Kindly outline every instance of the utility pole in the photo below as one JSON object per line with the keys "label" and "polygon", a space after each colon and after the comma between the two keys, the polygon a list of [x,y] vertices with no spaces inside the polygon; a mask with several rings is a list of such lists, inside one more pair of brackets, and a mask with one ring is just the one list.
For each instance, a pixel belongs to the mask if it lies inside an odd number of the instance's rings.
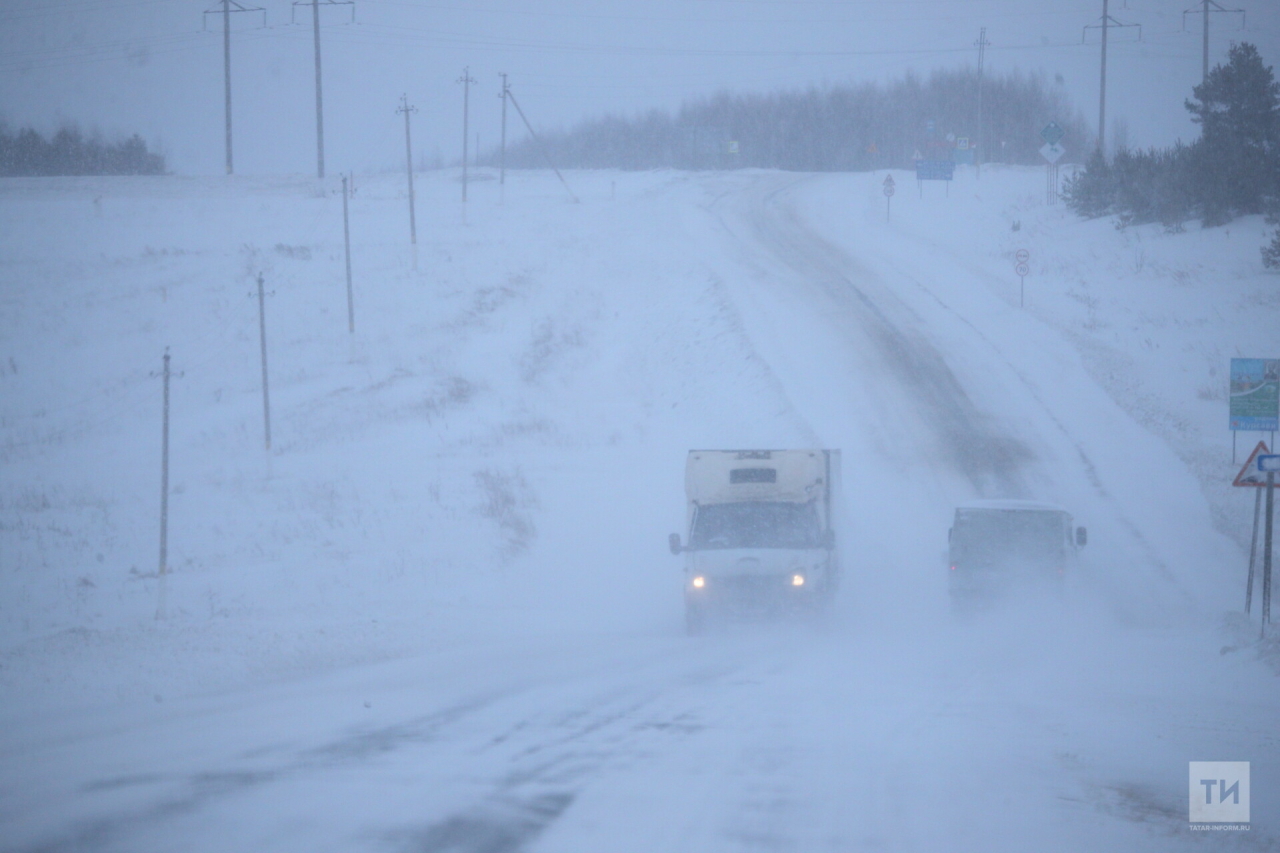
{"label": "utility pole", "polygon": [[349,320],[349,333],[354,333],[354,319],[350,247],[348,201],[348,178],[344,175],[342,179],[344,240],[348,314]]}
{"label": "utility pole", "polygon": [[980,36],[976,44],[978,48],[978,112],[977,135],[977,149],[975,153],[976,176],[980,178],[982,157],[984,151],[983,114],[984,63],[985,49],[990,43],[986,38],[986,27],[981,27]]}
{"label": "utility pole", "polygon": [[354,0],[303,0],[295,0],[293,7],[295,11],[298,5],[311,5],[312,12],[315,72],[317,140],[317,176],[322,179],[325,175],[324,156],[322,79],[321,68],[321,48],[319,18],[319,9],[321,5],[329,6],[352,5],[352,18],[354,22]]}
{"label": "utility pole", "polygon": [[463,74],[456,82],[461,83],[464,87],[463,147],[462,161],[463,165],[462,186],[462,200],[465,204],[467,200],[468,170],[468,145],[469,131],[468,127],[469,113],[469,85],[477,81],[469,75],[469,66],[464,68]]}
{"label": "utility pole", "polygon": [[1105,106],[1106,84],[1107,40],[1109,16],[1108,11],[1108,0],[1103,0],[1103,9],[1101,39],[1101,67],[1099,121],[1099,134],[1098,145],[1099,151],[1105,158]]}
{"label": "utility pole", "polygon": [[1209,67],[1209,63],[1208,57],[1209,51],[1209,18],[1210,4],[1211,0],[1204,0],[1203,5],[1203,52],[1202,75],[1202,83],[1207,82],[1207,78]]}
{"label": "utility pole", "polygon": [[260,324],[260,343],[263,392],[265,438],[265,447],[269,452],[271,448],[271,435],[269,405],[268,369],[267,358],[267,345],[265,323],[265,304],[263,275],[259,273],[257,277],[257,290]]}
{"label": "utility pole", "polygon": [[416,253],[416,230],[412,154],[410,132],[410,122],[409,118],[411,113],[417,112],[416,107],[407,104],[407,95],[402,95],[401,107],[396,110],[398,114],[403,113],[405,118],[405,128],[409,209],[409,216],[411,239],[411,243]]}
{"label": "utility pole", "polygon": [[[321,70],[321,49],[319,19],[319,0],[312,0],[314,47],[316,103],[318,178],[323,178],[325,173],[324,159],[322,77]],[[270,444],[268,436],[268,449]]]}
{"label": "utility pole", "polygon": [[160,519],[159,565],[158,572],[159,584],[156,616],[157,620],[166,618],[167,582],[167,529],[169,482],[169,441],[170,387],[171,374],[169,348],[165,347],[162,372],[163,383],[162,457]]}
{"label": "utility pole", "polygon": [[258,7],[246,7],[233,0],[220,0],[221,10],[216,8],[204,11],[204,20],[206,28],[208,15],[219,14],[223,20],[223,39],[225,114],[225,138],[226,172],[229,175],[233,174],[232,124],[231,99],[231,80],[230,17],[232,12],[263,12],[263,26],[265,26],[266,17],[265,9]]}
{"label": "utility pole", "polygon": [[163,408],[162,431],[162,472],[160,517],[159,567],[158,574],[162,577],[167,574],[167,527],[169,480],[169,445],[170,381],[171,377],[169,348],[166,347],[163,358]]}
{"label": "utility pole", "polygon": [[1108,32],[1109,28],[1138,28],[1138,39],[1141,40],[1141,24],[1124,24],[1111,17],[1108,12],[1108,0],[1103,0],[1103,13],[1099,24],[1085,25],[1082,36],[1082,44],[1087,38],[1087,30],[1101,28],[1101,68],[1098,137],[1098,151],[1105,156],[1105,106]]}
{"label": "utility pole", "polygon": [[1207,81],[1209,69],[1209,18],[1211,13],[1241,14],[1241,27],[1246,25],[1246,12],[1241,9],[1225,9],[1215,0],[1203,0],[1199,8],[1193,7],[1183,12],[1183,29],[1186,30],[1186,16],[1190,14],[1203,14],[1203,28],[1202,83]]}
{"label": "utility pole", "polygon": [[506,132],[507,100],[509,86],[507,73],[503,72],[498,75],[502,78],[502,90],[500,96],[502,102],[501,119],[500,154],[500,187],[505,187],[505,154]]}

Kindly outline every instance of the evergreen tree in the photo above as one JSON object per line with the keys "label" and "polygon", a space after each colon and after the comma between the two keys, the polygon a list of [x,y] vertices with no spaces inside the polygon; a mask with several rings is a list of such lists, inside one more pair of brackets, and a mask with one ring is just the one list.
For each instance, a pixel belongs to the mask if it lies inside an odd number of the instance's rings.
{"label": "evergreen tree", "polygon": [[1087,162],[1084,169],[1077,172],[1065,181],[1061,194],[1069,209],[1078,215],[1087,218],[1095,218],[1112,213],[1116,201],[1117,191],[1114,173],[1100,150],[1095,150]]}
{"label": "evergreen tree", "polygon": [[1201,128],[1201,139],[1193,149],[1192,191],[1201,204],[1205,225],[1222,224],[1236,214],[1255,214],[1263,212],[1266,199],[1280,192],[1280,85],[1275,82],[1271,67],[1265,66],[1255,46],[1243,43],[1231,47],[1227,64],[1214,67],[1204,82],[1193,89],[1194,100],[1186,100],[1185,105]]}

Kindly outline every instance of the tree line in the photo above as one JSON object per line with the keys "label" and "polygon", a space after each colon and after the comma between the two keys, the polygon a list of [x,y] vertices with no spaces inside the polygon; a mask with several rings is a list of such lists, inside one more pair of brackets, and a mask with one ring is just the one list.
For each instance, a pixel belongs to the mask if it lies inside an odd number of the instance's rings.
{"label": "tree line", "polygon": [[[1181,231],[1188,220],[1198,217],[1205,228],[1225,224],[1237,216],[1267,214],[1269,223],[1280,226],[1280,86],[1254,45],[1245,42],[1231,47],[1227,63],[1217,65],[1183,103],[1201,129],[1201,137],[1188,146],[1180,142],[1164,149],[1118,150],[1110,160],[1099,150],[1088,159],[1086,168],[1067,181],[1063,192],[1067,204],[1075,213],[1088,218],[1115,215],[1119,226],[1158,222],[1171,231]],[[1264,265],[1280,268],[1280,227],[1262,251]]]}
{"label": "tree line", "polygon": [[[654,110],[634,117],[608,116],[543,136],[548,155],[558,165],[575,168],[680,169],[769,168],[809,171],[853,171],[911,167],[915,153],[938,149],[949,136],[984,142],[981,160],[1023,164],[1039,163],[1040,129],[1054,119],[1067,131],[1067,145],[1076,140],[1076,150],[1086,150],[1087,126],[1057,81],[1050,85],[1043,76],[1015,71],[979,76],[975,68],[932,71],[926,79],[912,72],[887,84],[865,83],[758,94],[723,92],[687,102],[676,111]],[[533,140],[524,140],[507,150],[508,165],[535,168],[546,162]],[[981,132],[979,128],[979,86],[982,100]]]}
{"label": "tree line", "polygon": [[124,139],[108,142],[96,136],[86,136],[75,126],[62,127],[48,139],[30,127],[15,132],[0,124],[0,176],[162,175],[166,173],[165,156],[148,150],[146,143],[136,134]]}

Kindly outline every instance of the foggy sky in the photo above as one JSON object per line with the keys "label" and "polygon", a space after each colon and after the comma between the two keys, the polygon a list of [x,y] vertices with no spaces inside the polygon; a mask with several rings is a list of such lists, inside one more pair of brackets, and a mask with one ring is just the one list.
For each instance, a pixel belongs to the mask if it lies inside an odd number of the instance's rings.
{"label": "foggy sky", "polygon": [[[987,69],[1040,71],[1061,83],[1092,126],[1097,120],[1099,53],[1096,29],[1082,45],[1082,27],[1098,22],[1102,0],[871,0],[865,3],[806,0],[645,0],[628,3],[582,0],[439,2],[356,0],[353,24],[350,5],[321,8],[326,171],[396,168],[403,160],[403,123],[394,111],[403,92],[418,109],[413,129],[417,154],[453,161],[461,155],[462,69],[468,65],[473,78],[471,128],[485,150],[497,145],[499,72],[509,72],[512,88],[538,129],[555,129],[609,113],[631,114],[721,90],[756,91],[889,79],[907,71],[976,64],[978,30],[987,26]],[[214,175],[224,169],[222,26],[218,0],[0,0],[0,117],[12,127],[31,125],[47,133],[66,121],[111,135],[137,132],[166,153],[171,171]],[[236,172],[241,173],[314,173],[316,163],[314,66],[309,6],[299,7],[294,25],[287,0],[241,0],[267,12],[234,15],[232,58]],[[1142,42],[1134,29],[1112,31],[1108,75],[1108,132],[1124,124],[1129,145],[1164,145],[1197,137],[1182,102],[1201,75],[1200,15],[1182,15],[1194,0],[1113,0],[1109,11],[1120,22],[1142,24]],[[1211,19],[1211,64],[1222,60],[1231,41],[1255,42],[1268,64],[1280,65],[1280,3],[1245,0],[1221,5],[1246,10],[1248,27],[1241,30],[1239,15],[1216,14]],[[514,139],[523,135],[513,114],[508,129]]]}

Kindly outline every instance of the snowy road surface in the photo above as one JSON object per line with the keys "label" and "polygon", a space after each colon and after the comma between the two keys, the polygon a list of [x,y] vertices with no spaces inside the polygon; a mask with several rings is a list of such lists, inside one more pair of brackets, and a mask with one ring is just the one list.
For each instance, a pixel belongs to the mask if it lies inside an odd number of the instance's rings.
{"label": "snowy road surface", "polygon": [[[428,608],[445,627],[405,651],[217,685],[59,705],[16,693],[0,721],[0,849],[10,851],[402,851],[456,853],[635,851],[1267,850],[1280,848],[1280,697],[1275,674],[1247,645],[1256,628],[1222,621],[1238,595],[1223,584],[1239,553],[1213,526],[1198,483],[1172,450],[1141,427],[1098,384],[1071,343],[1004,293],[981,266],[883,219],[882,200],[828,179],[749,173],[639,185],[626,212],[601,214],[575,245],[527,267],[534,278],[568,268],[574,283],[554,325],[532,325],[534,348],[517,365],[532,386],[559,345],[605,353],[601,380],[574,390],[562,381],[533,391],[588,399],[617,382],[650,426],[619,426],[577,460],[568,437],[547,442],[552,463],[523,451],[521,472],[540,489],[545,556],[533,567],[576,566],[558,581],[504,576]],[[679,523],[679,448],[704,444],[719,428],[726,446],[785,443],[843,448],[848,515],[843,598],[822,625],[739,626],[698,639],[679,636],[677,566],[661,552],[667,524]],[[1091,528],[1085,567],[1062,601],[1034,600],[964,620],[948,613],[941,552],[951,507],[974,496],[1053,499]],[[1253,829],[1207,836],[1187,828],[1187,761],[1250,760]],[[668,241],[655,266],[687,277],[644,293],[582,290],[581,280],[642,265],[654,239]],[[610,491],[553,486],[585,481],[617,461],[647,506],[610,513]],[[708,334],[669,374],[686,376],[683,390],[647,360],[676,352],[671,311]],[[613,314],[614,303],[640,317],[635,346],[607,346],[587,323]],[[679,408],[724,377],[720,414],[691,414],[686,436]],[[475,601],[510,581],[503,606],[523,600],[546,617],[512,619]],[[613,566],[649,573],[611,596],[587,576]],[[462,233],[478,245],[499,231],[481,216]],[[600,527],[599,539],[567,548],[585,517]],[[468,335],[493,308],[443,327]],[[458,443],[495,464],[501,452],[471,439]],[[645,380],[617,376],[644,367],[659,390],[644,398]],[[499,516],[515,554],[521,527]],[[283,456],[273,477],[302,481]],[[585,556],[614,532],[615,550]],[[219,659],[205,647],[189,666]],[[455,440],[433,421],[442,449]],[[711,370],[698,386],[688,367]],[[644,326],[642,302],[658,306]],[[676,473],[643,476],[659,464]]]}

